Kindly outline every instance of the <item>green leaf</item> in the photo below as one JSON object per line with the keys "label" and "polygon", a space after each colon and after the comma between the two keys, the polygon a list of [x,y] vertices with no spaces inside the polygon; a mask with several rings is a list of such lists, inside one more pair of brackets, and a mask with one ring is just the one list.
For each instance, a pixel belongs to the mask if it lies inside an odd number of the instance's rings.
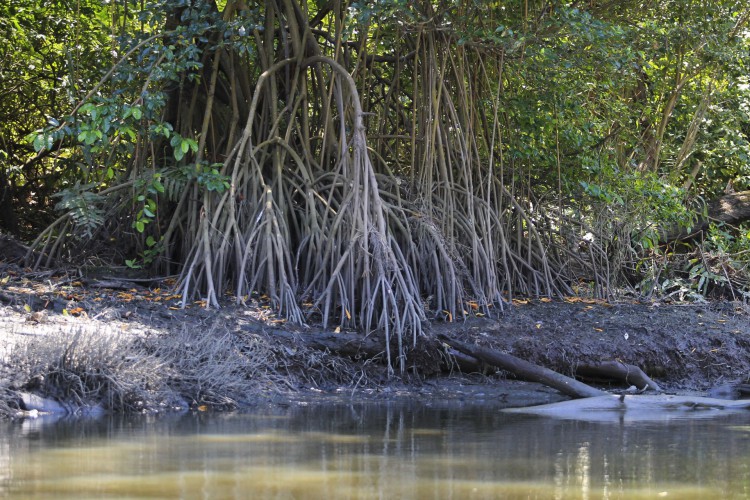
{"label": "green leaf", "polygon": [[87,132],[86,137],[84,141],[85,144],[90,146],[91,145],[95,142],[96,142],[99,137],[97,136],[101,135],[101,132],[97,131],[91,131]]}
{"label": "green leaf", "polygon": [[141,266],[137,264],[136,263],[135,259],[127,259],[126,261],[125,259],[125,263],[129,268],[136,269],[141,268]]}
{"label": "green leaf", "polygon": [[39,133],[33,140],[33,145],[35,152],[39,152],[45,149],[51,150],[54,143],[52,136],[43,133]]}
{"label": "green leaf", "polygon": [[133,107],[132,110],[132,115],[135,120],[140,120],[142,116],[142,111],[140,107]]}
{"label": "green leaf", "polygon": [[145,225],[143,221],[139,220],[140,221],[136,221],[134,225],[136,230],[140,233],[144,233],[143,232],[145,229]]}
{"label": "green leaf", "polygon": [[152,247],[156,244],[156,240],[152,237],[154,236],[148,236],[146,240],[146,244],[148,247]]}

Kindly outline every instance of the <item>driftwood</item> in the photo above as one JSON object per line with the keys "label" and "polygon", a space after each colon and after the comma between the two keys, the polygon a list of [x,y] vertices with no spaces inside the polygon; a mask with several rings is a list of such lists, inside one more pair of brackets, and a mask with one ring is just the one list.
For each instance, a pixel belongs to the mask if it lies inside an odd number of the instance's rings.
{"label": "driftwood", "polygon": [[501,369],[510,372],[519,377],[531,381],[538,382],[553,388],[569,396],[576,398],[585,398],[608,395],[607,393],[571,378],[508,354],[485,348],[480,346],[468,344],[449,337],[443,334],[438,334],[437,338],[460,352],[476,358],[486,363],[496,366]]}
{"label": "driftwood", "polygon": [[578,365],[576,369],[576,374],[586,377],[603,377],[621,380],[630,385],[633,385],[642,390],[649,389],[659,392],[662,389],[639,368],[635,366],[626,364],[616,361],[604,361],[601,362]]}
{"label": "driftwood", "polygon": [[610,422],[631,423],[710,418],[728,413],[745,412],[750,411],[750,400],[732,401],[694,396],[650,395],[609,395],[530,407],[506,409],[501,411],[512,413],[544,416],[556,418],[596,422]]}

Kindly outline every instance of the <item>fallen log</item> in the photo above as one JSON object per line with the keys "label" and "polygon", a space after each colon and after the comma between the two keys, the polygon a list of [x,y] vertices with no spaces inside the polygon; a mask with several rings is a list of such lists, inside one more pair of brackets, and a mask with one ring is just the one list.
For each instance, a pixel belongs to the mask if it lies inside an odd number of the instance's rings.
{"label": "fallen log", "polygon": [[489,375],[496,373],[498,371],[497,367],[487,364],[476,358],[458,351],[452,348],[448,349],[447,354],[451,360],[449,364],[449,371],[456,367],[463,373],[479,373]]}
{"label": "fallen log", "polygon": [[579,375],[592,377],[603,377],[622,380],[629,385],[633,385],[640,390],[651,389],[660,393],[661,387],[651,379],[639,368],[635,366],[616,361],[601,361],[603,362],[590,363],[578,365],[576,369],[576,374]]}
{"label": "fallen log", "polygon": [[479,346],[465,343],[452,338],[444,334],[438,334],[437,338],[458,351],[509,372],[523,379],[544,384],[574,398],[587,398],[608,395],[608,393],[600,390],[561,374],[511,355]]}

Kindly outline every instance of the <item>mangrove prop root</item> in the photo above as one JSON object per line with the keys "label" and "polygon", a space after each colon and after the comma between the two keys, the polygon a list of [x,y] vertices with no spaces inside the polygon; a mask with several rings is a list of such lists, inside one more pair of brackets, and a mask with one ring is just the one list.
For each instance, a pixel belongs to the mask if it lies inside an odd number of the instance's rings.
{"label": "mangrove prop root", "polygon": [[474,357],[486,363],[490,364],[524,379],[544,384],[574,398],[583,398],[607,395],[607,393],[571,378],[508,354],[475,345],[471,345],[452,338],[444,334],[438,334],[437,338],[460,352]]}

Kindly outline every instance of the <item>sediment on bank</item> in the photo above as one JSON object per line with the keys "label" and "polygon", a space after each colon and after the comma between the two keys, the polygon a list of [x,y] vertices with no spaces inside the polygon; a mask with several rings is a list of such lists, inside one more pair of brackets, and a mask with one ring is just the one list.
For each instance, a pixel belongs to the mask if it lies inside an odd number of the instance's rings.
{"label": "sediment on bank", "polygon": [[[513,376],[476,363],[468,365],[436,337],[440,333],[467,343],[510,354],[567,375],[576,376],[581,365],[604,361],[617,361],[639,367],[668,392],[703,391],[726,382],[746,379],[750,371],[750,328],[746,303],[671,304],[624,302],[613,304],[578,298],[562,300],[519,300],[496,318],[470,316],[464,321],[434,321],[408,354],[406,373],[388,373],[383,337],[286,324],[275,317],[259,297],[240,307],[228,305],[220,310],[207,310],[198,304],[182,309],[174,306],[158,287],[91,287],[64,275],[33,276],[15,269],[0,293],[0,327],[3,361],[0,370],[0,413],[6,416],[24,415],[23,392],[62,402],[69,411],[90,407],[110,412],[159,412],[189,409],[228,409],[266,402],[282,402],[306,391],[385,397],[394,392],[388,389],[397,386],[400,392],[450,397],[445,391],[423,391],[425,383],[435,387],[464,371],[481,371],[484,375],[461,379],[463,385],[479,384],[499,401]],[[601,387],[622,390],[621,382],[584,379]]]}
{"label": "sediment on bank", "polygon": [[27,417],[30,409],[24,399],[30,394],[60,403],[64,412],[74,414],[110,412],[119,413],[154,413],[189,410],[226,410],[266,402],[283,400],[284,396],[305,388],[344,385],[357,378],[364,387],[368,382],[362,364],[336,355],[286,342],[274,342],[273,336],[260,331],[253,334],[235,332],[224,326],[226,318],[173,325],[169,329],[156,328],[136,320],[125,323],[120,320],[105,323],[97,320],[74,321],[48,315],[42,323],[30,323],[24,319],[30,317],[5,308],[0,309],[0,323],[4,344],[4,354],[0,376],[0,415]]}

